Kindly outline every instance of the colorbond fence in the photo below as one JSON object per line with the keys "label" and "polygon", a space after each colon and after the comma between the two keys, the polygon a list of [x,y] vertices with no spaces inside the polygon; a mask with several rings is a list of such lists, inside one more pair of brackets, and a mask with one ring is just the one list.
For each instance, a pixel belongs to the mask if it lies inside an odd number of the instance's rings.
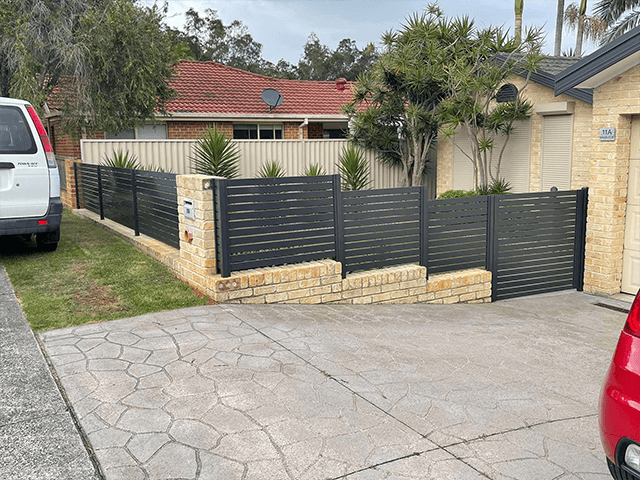
{"label": "colorbond fence", "polygon": [[101,219],[107,218],[134,230],[136,235],[142,233],[173,247],[179,248],[179,233],[176,183],[174,174],[108,167],[88,164],[74,163],[77,189],[76,190],[78,205],[100,215]]}
{"label": "colorbond fence", "polygon": [[487,196],[447,200],[428,200],[427,188],[422,187],[340,192],[338,176],[257,180],[217,180],[215,184],[216,230],[219,273],[228,278],[232,271],[328,258],[343,262],[343,275],[349,272],[412,263],[426,266],[429,274],[479,267],[491,270],[493,275],[493,300],[543,292],[582,287],[587,190]]}

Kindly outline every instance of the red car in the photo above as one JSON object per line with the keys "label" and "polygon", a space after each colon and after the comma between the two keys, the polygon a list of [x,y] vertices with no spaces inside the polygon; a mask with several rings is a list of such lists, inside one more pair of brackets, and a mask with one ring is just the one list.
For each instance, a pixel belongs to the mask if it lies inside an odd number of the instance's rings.
{"label": "red car", "polygon": [[601,438],[607,458],[609,469],[613,477],[618,480],[640,480],[640,290],[632,305],[625,325],[621,333],[611,364],[607,373],[600,398],[599,419]]}

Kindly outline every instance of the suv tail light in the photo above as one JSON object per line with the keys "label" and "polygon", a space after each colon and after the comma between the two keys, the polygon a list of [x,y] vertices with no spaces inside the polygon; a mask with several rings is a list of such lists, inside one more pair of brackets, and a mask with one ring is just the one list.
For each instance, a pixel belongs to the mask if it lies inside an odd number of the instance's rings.
{"label": "suv tail light", "polygon": [[48,166],[50,168],[54,168],[57,166],[54,153],[49,139],[46,131],[40,119],[35,110],[32,106],[27,106],[26,108],[30,116],[36,127],[38,134],[39,135],[46,154]]}
{"label": "suv tail light", "polygon": [[635,336],[640,337],[640,290],[636,296],[628,315],[627,321],[624,328],[624,331]]}

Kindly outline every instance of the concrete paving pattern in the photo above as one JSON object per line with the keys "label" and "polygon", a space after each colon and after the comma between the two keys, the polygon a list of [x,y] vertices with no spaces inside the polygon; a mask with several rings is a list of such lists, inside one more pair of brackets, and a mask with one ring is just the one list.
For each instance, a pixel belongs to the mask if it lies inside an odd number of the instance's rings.
{"label": "concrete paving pattern", "polygon": [[598,435],[596,411],[600,386],[626,315],[594,305],[599,299],[581,293],[569,292],[479,305],[299,306],[216,305],[161,313],[43,333],[42,341],[107,480],[139,479],[312,480],[337,479],[536,479],[591,480],[610,479]]}

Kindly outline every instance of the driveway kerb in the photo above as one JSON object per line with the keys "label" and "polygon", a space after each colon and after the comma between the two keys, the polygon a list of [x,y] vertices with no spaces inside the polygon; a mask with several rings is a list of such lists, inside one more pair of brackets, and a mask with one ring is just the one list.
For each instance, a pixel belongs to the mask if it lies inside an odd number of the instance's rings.
{"label": "driveway kerb", "polygon": [[573,291],[481,305],[307,306],[218,305],[167,312],[43,333],[41,339],[108,479],[125,478],[245,478],[249,479],[404,478],[536,478],[609,478],[598,438],[596,412],[599,387],[625,315],[596,306],[597,298]]}

